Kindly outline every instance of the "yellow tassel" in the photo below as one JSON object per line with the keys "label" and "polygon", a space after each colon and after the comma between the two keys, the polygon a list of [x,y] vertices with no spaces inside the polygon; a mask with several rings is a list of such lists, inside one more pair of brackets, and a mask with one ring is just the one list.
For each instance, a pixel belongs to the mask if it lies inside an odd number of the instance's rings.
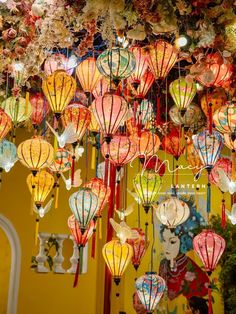
{"label": "yellow tassel", "polygon": [[35,187],[36,186],[32,185],[31,199],[31,203],[30,214],[33,215],[35,203],[34,196],[35,198]]}
{"label": "yellow tassel", "polygon": [[35,246],[37,246],[38,240],[39,226],[39,218],[36,218],[35,234]]}
{"label": "yellow tassel", "polygon": [[93,146],[92,149],[91,164],[91,169],[95,170],[93,169],[95,169],[96,161],[96,147]]}
{"label": "yellow tassel", "polygon": [[56,155],[58,148],[58,142],[56,136],[54,138],[54,154]]}
{"label": "yellow tassel", "polygon": [[26,101],[25,114],[27,117],[29,110],[29,92],[26,92],[26,100],[25,98]]}
{"label": "yellow tassel", "polygon": [[232,165],[232,171],[231,180],[234,181],[235,181],[235,169],[236,171],[235,166],[235,153],[233,150],[231,155]]}
{"label": "yellow tassel", "polygon": [[59,180],[56,187],[55,205],[55,209],[59,208],[58,207],[59,192]]}
{"label": "yellow tassel", "polygon": [[98,227],[99,231],[99,239],[102,239],[102,217],[97,218],[99,219],[99,229]]}

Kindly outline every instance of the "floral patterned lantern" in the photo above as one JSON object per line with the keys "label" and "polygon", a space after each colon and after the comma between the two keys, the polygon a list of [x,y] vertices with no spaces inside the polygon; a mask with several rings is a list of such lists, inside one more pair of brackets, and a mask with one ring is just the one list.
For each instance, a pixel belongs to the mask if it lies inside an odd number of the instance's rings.
{"label": "floral patterned lantern", "polygon": [[0,109],[0,140],[2,140],[8,133],[12,127],[12,124],[11,119],[8,115],[4,110]]}
{"label": "floral patterned lantern", "polygon": [[90,123],[88,126],[89,131],[95,134],[95,135],[99,132],[100,128],[98,123],[94,116],[94,115],[90,107],[89,108],[91,114],[91,118]]}
{"label": "floral patterned lantern", "polygon": [[81,62],[77,67],[76,70],[76,74],[83,89],[85,93],[91,93],[94,89],[98,83],[102,76],[98,70],[96,64],[96,59],[92,57],[89,57]]}
{"label": "floral patterned lantern", "polygon": [[32,106],[32,107],[31,119],[33,126],[37,126],[41,124],[43,120],[46,116],[49,111],[49,105],[47,101],[46,102],[42,93],[38,93],[30,95],[30,102]]}
{"label": "floral patterned lantern", "polygon": [[164,151],[174,156],[174,157],[177,161],[179,158],[183,153],[185,149],[184,142],[183,144],[181,133],[181,128],[172,128],[168,134],[163,137],[162,142],[162,147]]}
{"label": "floral patterned lantern", "polygon": [[141,131],[140,137],[137,133],[130,137],[134,140],[133,141],[137,143],[138,149],[137,151],[140,158],[147,158],[147,157],[155,155],[159,149],[160,145],[160,140],[158,136],[154,133],[149,131]]}
{"label": "floral patterned lantern", "polygon": [[226,134],[228,133],[224,134],[224,141],[226,146],[230,149],[235,152],[236,150],[236,139],[233,140],[231,136],[229,135],[231,134]]}
{"label": "floral patterned lantern", "polygon": [[157,200],[159,191],[162,183],[161,177],[157,174],[155,172],[146,170],[137,174],[133,181],[133,183],[134,187],[139,199],[143,206],[146,212],[147,213],[152,206]]}
{"label": "floral patterned lantern", "polygon": [[136,91],[133,87],[133,92],[135,96],[136,99],[144,99],[146,95],[150,89],[155,80],[155,78],[151,71],[149,70],[147,70],[142,77],[141,77],[139,86],[138,87]]}
{"label": "floral patterned lantern", "polygon": [[236,104],[233,102],[228,102],[227,104],[221,107],[214,112],[213,119],[214,125],[217,130],[222,133],[228,133],[231,135],[232,139],[236,139]]}
{"label": "floral patterned lantern", "polygon": [[122,97],[112,94],[107,93],[103,96],[101,96],[94,100],[90,107],[100,127],[101,131],[104,135],[107,142],[109,143],[113,135],[114,135],[118,128],[124,120],[128,111],[127,103]]}
{"label": "floral patterned lantern", "polygon": [[197,151],[194,146],[192,140],[192,138],[188,137],[187,138],[187,157],[186,159],[188,163],[191,167],[191,169],[196,178],[197,179],[198,179],[201,173],[201,169],[204,167],[202,162]]}
{"label": "floral patterned lantern", "polygon": [[14,143],[11,142],[4,139],[0,143],[0,167],[2,170],[3,168],[5,172],[9,172],[10,170],[14,165],[17,160],[18,160],[17,155],[17,149]]}
{"label": "floral patterned lantern", "polygon": [[207,92],[206,94],[201,97],[201,107],[206,117],[209,117],[209,104],[211,104],[211,110],[213,114],[215,111],[226,103],[227,97],[223,89],[216,89],[211,92]]}
{"label": "floral patterned lantern", "polygon": [[107,266],[113,277],[115,283],[118,285],[123,274],[126,269],[132,258],[133,252],[132,246],[127,243],[122,243],[118,240],[112,240],[104,245],[103,250],[102,248],[102,253]]}
{"label": "floral patterned lantern", "polygon": [[164,279],[162,277],[158,276],[156,272],[147,272],[146,274],[138,278],[135,283],[137,293],[139,298],[141,302],[145,308],[148,314],[150,314],[154,312],[166,288],[166,284]]}
{"label": "floral patterned lantern", "polygon": [[127,243],[131,245],[133,249],[133,252],[132,263],[136,271],[137,270],[138,270],[141,260],[145,254],[147,247],[149,243],[146,243],[146,239],[145,234],[142,229],[138,228],[132,228],[132,230],[137,231],[139,235],[139,237],[135,239],[127,239]]}
{"label": "floral patterned lantern", "polygon": [[47,58],[44,64],[44,71],[47,76],[48,76],[59,70],[63,70],[67,72],[67,74],[72,75],[74,68],[76,67],[77,61],[75,56],[72,56],[69,58],[62,54],[53,54]]}
{"label": "floral patterned lantern", "polygon": [[210,182],[213,184],[218,185],[220,179],[218,170],[219,171],[221,168],[229,178],[231,177],[232,165],[232,163],[230,159],[226,157],[220,157],[215,164],[211,172],[210,177]]}
{"label": "floral patterned lantern", "polygon": [[65,172],[71,169],[72,163],[72,157],[71,153],[67,150],[63,148],[58,148],[55,154],[53,162],[49,165],[49,169],[54,172],[60,173]]}
{"label": "floral patterned lantern", "polygon": [[143,48],[139,46],[134,46],[128,49],[131,51],[135,57],[136,65],[134,72],[131,74],[130,79],[131,83],[134,87],[136,90],[139,85],[140,85],[140,81],[143,76],[148,68],[148,57],[147,53],[144,48]]}

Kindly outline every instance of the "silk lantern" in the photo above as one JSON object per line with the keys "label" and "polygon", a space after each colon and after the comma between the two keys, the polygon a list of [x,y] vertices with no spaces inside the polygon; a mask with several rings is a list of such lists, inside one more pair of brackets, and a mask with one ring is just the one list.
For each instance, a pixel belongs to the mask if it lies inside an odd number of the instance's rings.
{"label": "silk lantern", "polygon": [[41,123],[48,113],[50,108],[48,103],[44,98],[43,94],[41,93],[34,93],[36,94],[31,94],[29,99],[32,106],[32,110],[31,117],[30,116],[33,126],[37,126],[41,124]]}
{"label": "silk lantern", "polygon": [[1,107],[3,108],[5,112],[11,119],[15,127],[17,124],[27,120],[31,115],[32,111],[32,107],[30,103],[26,98],[21,97],[17,98],[12,96],[10,97],[9,97],[1,103]]}
{"label": "silk lantern", "polygon": [[113,87],[109,80],[102,76],[98,82],[97,82],[92,91],[92,93],[95,99],[96,98],[100,96],[103,96],[110,91],[110,87]]}
{"label": "silk lantern", "polygon": [[94,115],[90,107],[89,108],[91,114],[91,118],[90,123],[88,126],[89,131],[91,132],[95,135],[97,135],[97,133],[99,133],[100,128],[98,123],[94,116]]}
{"label": "silk lantern", "polygon": [[129,52],[130,50],[134,56],[136,64],[136,66],[134,72],[131,74],[130,79],[131,83],[134,87],[136,90],[140,84],[141,79],[148,68],[148,55],[144,48],[139,46],[134,46],[129,48]]}
{"label": "silk lantern", "polygon": [[182,139],[181,128],[173,127],[168,134],[163,137],[162,142],[161,144],[164,151],[174,156],[174,157],[177,161],[179,158],[183,153],[185,149],[184,143]]}
{"label": "silk lantern", "polygon": [[133,251],[132,246],[127,243],[121,243],[120,240],[112,240],[104,245],[102,251],[103,256],[107,266],[113,277],[114,281],[117,285],[119,284],[122,276],[127,267],[131,260],[132,259]]}
{"label": "silk lantern", "polygon": [[9,172],[10,170],[14,165],[18,159],[17,156],[17,149],[14,143],[11,142],[7,140],[3,139],[0,143],[0,168],[4,169],[5,172]]}
{"label": "silk lantern", "polygon": [[47,76],[48,76],[59,70],[63,70],[67,72],[67,74],[72,75],[73,71],[76,66],[77,62],[76,57],[72,55],[71,57],[67,58],[65,55],[61,54],[52,54],[52,55],[48,57],[45,61],[44,66],[44,71],[46,75]]}
{"label": "silk lantern", "polygon": [[206,94],[202,96],[200,101],[201,103],[201,107],[206,117],[209,117],[209,111],[210,107],[209,104],[211,104],[211,110],[213,114],[218,108],[219,108],[225,104],[227,100],[227,98],[226,94],[224,90],[217,88],[219,89],[215,89],[211,92],[207,91],[207,93]]}
{"label": "silk lantern", "polygon": [[3,109],[0,109],[0,140],[1,140],[6,137],[6,136],[12,127],[12,123],[11,119],[8,115]]}
{"label": "silk lantern", "polygon": [[127,239],[127,243],[131,245],[133,249],[133,252],[132,263],[136,271],[137,270],[138,270],[140,264],[143,257],[144,256],[147,249],[149,243],[147,242],[146,244],[146,239],[145,234],[141,228],[132,228],[132,230],[137,231],[139,235],[139,237],[134,239]]}
{"label": "silk lantern", "polygon": [[233,140],[236,139],[236,103],[232,102],[228,102],[227,104],[221,107],[214,112],[213,119],[214,125],[217,130],[222,133],[226,133],[230,134]]}
{"label": "silk lantern", "polygon": [[137,143],[137,150],[138,156],[142,159],[149,158],[147,157],[152,156],[156,154],[159,149],[160,145],[160,141],[159,137],[155,133],[148,131],[144,131],[141,131],[140,136],[139,134],[135,134],[131,136],[132,140]]}
{"label": "silk lantern", "polygon": [[197,151],[194,146],[192,140],[192,138],[188,137],[186,137],[187,145],[187,154],[186,159],[196,179],[198,179],[201,173],[201,171],[203,168],[204,167],[202,162]]}
{"label": "silk lantern", "polygon": [[49,169],[54,172],[60,173],[65,172],[71,169],[72,161],[72,157],[71,153],[67,150],[63,148],[58,148],[55,154],[53,162],[49,165]]}
{"label": "silk lantern", "polygon": [[[133,92],[135,96],[135,99],[140,100],[144,99],[151,87],[155,80],[155,78],[151,71],[148,68],[142,77],[141,76],[139,87],[138,85],[137,90],[133,89]],[[129,82],[133,82],[131,81],[129,80]]]}

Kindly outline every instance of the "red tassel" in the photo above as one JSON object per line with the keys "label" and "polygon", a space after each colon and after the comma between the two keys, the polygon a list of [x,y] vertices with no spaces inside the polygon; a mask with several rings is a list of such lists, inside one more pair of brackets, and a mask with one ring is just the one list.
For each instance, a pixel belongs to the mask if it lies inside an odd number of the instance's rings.
{"label": "red tassel", "polygon": [[221,222],[222,228],[225,228],[226,226],[226,220],[225,205],[225,201],[223,198],[222,203],[222,217]]}
{"label": "red tassel", "polygon": [[104,179],[104,183],[107,187],[108,183],[108,178],[109,164],[109,160],[107,157],[105,160],[105,170]]}
{"label": "red tassel", "polygon": [[116,189],[116,209],[119,210],[120,208],[120,182],[117,182]]}
{"label": "red tassel", "polygon": [[78,281],[80,270],[80,259],[78,258],[77,266],[75,275],[74,280],[73,288],[74,286],[74,288],[77,287]]}
{"label": "red tassel", "polygon": [[212,293],[211,286],[209,286],[208,289],[208,314],[213,314],[212,307]]}
{"label": "red tassel", "polygon": [[134,111],[134,125],[137,126],[137,111],[138,105],[137,101],[134,101],[133,107]]}
{"label": "red tassel", "polygon": [[159,95],[157,98],[157,107],[156,122],[157,126],[160,125],[161,119],[161,99]]}
{"label": "red tassel", "polygon": [[213,116],[212,111],[212,104],[210,103],[208,104],[209,110],[209,133],[212,134],[213,119],[212,114]]}
{"label": "red tassel", "polygon": [[73,154],[72,159],[71,174],[71,186],[75,185],[74,184],[74,179],[75,165],[75,157]]}
{"label": "red tassel", "polygon": [[95,257],[96,245],[96,230],[97,229],[93,230],[92,241],[92,245],[91,256],[94,260]]}

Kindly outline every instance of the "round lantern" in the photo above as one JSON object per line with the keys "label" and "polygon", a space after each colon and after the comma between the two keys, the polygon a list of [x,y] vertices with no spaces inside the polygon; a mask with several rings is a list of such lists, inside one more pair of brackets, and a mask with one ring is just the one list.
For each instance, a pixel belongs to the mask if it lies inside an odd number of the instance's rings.
{"label": "round lantern", "polygon": [[231,135],[232,139],[236,139],[236,103],[234,103],[228,102],[227,104],[221,107],[214,112],[213,119],[214,125],[217,130],[222,133],[228,133]]}
{"label": "round lantern", "polygon": [[55,154],[53,162],[49,165],[49,169],[54,172],[60,173],[65,172],[71,169],[72,163],[72,157],[71,153],[67,150],[63,148],[58,148]]}
{"label": "round lantern", "polygon": [[8,114],[5,113],[4,110],[0,109],[0,140],[2,140],[8,133],[12,127],[12,123],[11,119],[8,115]]}
{"label": "round lantern", "polygon": [[196,179],[200,176],[201,172],[201,169],[204,167],[197,151],[194,146],[191,138],[187,138],[187,157],[186,159],[188,163],[191,167],[191,169],[193,173],[196,177]]}
{"label": "round lantern", "polygon": [[185,113],[186,109],[190,104],[195,96],[197,91],[196,84],[193,82],[190,83],[186,82],[185,77],[181,77],[170,83],[169,90],[171,95],[175,103],[175,104],[181,113],[183,114]]}
{"label": "round lantern", "polygon": [[107,93],[103,96],[101,96],[94,100],[90,107],[100,127],[101,131],[104,135],[107,142],[110,142],[112,135],[114,135],[118,128],[124,120],[128,111],[128,107],[126,101],[122,97],[112,94]]}
{"label": "round lantern", "polygon": [[149,46],[149,56],[148,60],[149,66],[156,80],[159,79],[163,80],[168,74],[169,72],[172,68],[177,60],[178,55],[178,51],[175,46],[174,46],[167,42],[163,40],[158,40],[153,44]]}
{"label": "round lantern", "polygon": [[219,170],[223,170],[229,179],[231,177],[232,165],[232,163],[230,159],[225,157],[220,157],[215,164],[211,172],[210,177],[210,182],[213,184],[218,185],[220,178],[219,174]]}
{"label": "round lantern", "polygon": [[28,119],[31,115],[32,111],[32,107],[29,101],[28,103],[25,98],[21,97],[17,98],[13,97],[8,97],[7,99],[2,102],[1,106],[4,110],[6,114],[10,117],[12,121],[15,126],[19,123],[24,121]]}
{"label": "round lantern", "polygon": [[14,165],[18,158],[17,157],[17,149],[14,143],[8,141],[4,139],[0,143],[0,168],[4,169],[4,171],[9,172],[10,170]]}
{"label": "round lantern", "polygon": [[188,219],[190,214],[190,210],[187,204],[181,200],[180,200],[176,197],[170,197],[170,198],[164,201],[157,205],[155,204],[152,206],[155,208],[157,217],[162,224],[167,226],[169,228],[175,228],[179,225],[183,223]]}
{"label": "round lantern", "polygon": [[116,84],[121,80],[126,78],[130,76],[135,69],[136,65],[135,58],[133,54],[129,51],[126,49],[118,47],[113,47],[113,48],[106,50],[102,53],[99,56],[97,60],[97,67],[100,73],[104,76],[108,78],[111,78]]}
{"label": "round lantern", "polygon": [[48,172],[44,170],[38,172],[35,176],[33,174],[29,174],[27,178],[27,184],[31,194],[38,209],[40,208],[52,189],[54,185],[54,177]]}
{"label": "round lantern", "polygon": [[80,188],[79,190],[71,195],[69,199],[69,205],[73,214],[78,222],[81,229],[82,233],[86,230],[90,222],[94,217],[97,211],[98,207],[98,198],[96,194],[92,192],[93,191],[89,188]]}
{"label": "round lantern", "polygon": [[104,245],[102,252],[105,262],[114,279],[114,282],[118,285],[123,274],[131,260],[133,254],[133,250],[131,246],[127,243],[122,243],[118,240],[112,240]]}
{"label": "round lantern", "polygon": [[134,56],[136,64],[136,66],[134,72],[131,74],[130,79],[131,83],[134,87],[136,90],[139,85],[141,80],[141,79],[148,68],[148,57],[147,53],[143,47],[138,46],[134,46],[128,49],[130,50]]}
{"label": "round lantern", "polygon": [[89,108],[91,114],[91,118],[90,123],[88,126],[88,130],[96,135],[99,132],[100,128],[98,123],[94,116],[94,115],[90,107]]}
{"label": "round lantern", "polygon": [[[105,176],[106,162],[104,161],[100,163],[99,162],[97,169],[97,174],[98,178],[99,178],[104,181],[105,180]],[[121,180],[124,176],[124,170],[122,167],[119,172],[118,170],[116,173],[116,182]],[[108,174],[110,171],[110,164],[109,162],[108,169]]]}
{"label": "round lantern", "polygon": [[152,206],[157,200],[159,191],[162,183],[161,177],[157,174],[155,172],[147,170],[137,174],[133,181],[133,183],[134,187],[139,199],[141,202],[146,212],[147,213]]}
{"label": "round lantern", "polygon": [[224,134],[224,141],[226,146],[233,151],[236,151],[236,139],[231,139],[233,138],[229,135],[231,134],[226,134],[228,133]]}
{"label": "round lantern", "polygon": [[89,57],[81,62],[77,67],[76,70],[76,74],[83,89],[85,93],[91,93],[94,89],[99,81],[102,77],[102,76],[98,70],[96,64],[96,59],[92,57]]}
{"label": "round lantern", "polygon": [[151,122],[153,115],[153,110],[154,106],[152,102],[146,99],[143,99],[138,108],[136,112],[136,121],[137,121],[143,125],[146,125]]}
{"label": "round lantern", "polygon": [[78,137],[78,141],[80,141],[83,137],[90,123],[91,119],[91,113],[89,109],[82,105],[78,103],[72,103],[68,106],[67,106],[63,113],[62,117],[62,121],[63,125],[65,128],[70,124],[72,123],[73,125],[74,132],[76,133]]}
{"label": "round lantern", "polygon": [[45,61],[44,66],[44,71],[46,75],[47,76],[48,76],[59,70],[63,70],[67,72],[67,74],[72,75],[73,71],[77,64],[77,61],[75,56],[72,56],[69,58],[62,54],[52,54],[52,55],[48,57]]}
{"label": "round lantern", "polygon": [[137,151],[140,158],[145,158],[149,156],[155,155],[159,149],[160,145],[160,140],[158,136],[154,133],[149,131],[141,131],[141,133],[139,137],[137,133],[131,136],[132,140],[137,143],[137,147],[138,147]]}
{"label": "round lantern", "polygon": [[31,117],[32,124],[36,126],[41,124],[41,123],[46,116],[49,111],[49,105],[47,101],[46,102],[42,93],[38,93],[30,95],[30,102],[32,106],[32,110]]}
{"label": "round lantern", "polygon": [[162,147],[164,151],[174,156],[174,157],[177,161],[179,158],[183,153],[185,149],[185,147],[181,137],[181,128],[173,128],[168,134],[163,137],[162,142]]}
{"label": "round lantern", "polygon": [[203,111],[207,118],[209,115],[209,104],[211,104],[211,109],[213,114],[218,108],[219,108],[224,105],[227,100],[227,97],[223,89],[214,89],[212,92],[208,92],[204,95],[201,98],[201,107]]}
{"label": "round lantern", "polygon": [[[146,71],[143,76],[142,76],[140,80],[140,83],[135,91],[134,87],[133,90],[132,90],[134,94],[136,99],[144,99],[146,95],[150,89],[155,80],[155,78],[151,71],[150,70],[146,70]],[[132,81],[130,80],[129,81],[132,85]]]}
{"label": "round lantern", "polygon": [[142,229],[138,228],[133,228],[131,229],[137,232],[138,232],[139,236],[138,238],[132,239],[127,239],[127,243],[131,245],[133,249],[133,252],[132,263],[136,271],[137,270],[138,270],[141,260],[145,254],[147,247],[149,243],[146,243],[146,239],[145,234]]}
{"label": "round lantern", "polygon": [[46,97],[51,108],[53,112],[57,117],[58,118],[63,110],[64,110],[71,100],[75,94],[76,90],[76,82],[74,78],[69,75],[64,71],[56,71],[45,79],[43,80],[42,87],[43,92]]}
{"label": "round lantern", "polygon": [[24,141],[19,145],[17,151],[18,157],[21,163],[25,166],[29,168],[33,173],[34,175],[40,169],[49,166],[52,162],[54,158],[54,150],[51,144],[44,140],[40,137],[34,137],[32,138]]}
{"label": "round lantern", "polygon": [[138,278],[135,283],[137,293],[140,300],[147,312],[147,314],[149,314],[153,313],[156,309],[159,302],[166,288],[166,284],[164,279],[162,277],[158,276],[156,272],[147,272],[146,274]]}
{"label": "round lantern", "polygon": [[94,98],[96,98],[100,96],[103,96],[110,91],[111,84],[109,80],[104,77],[102,77],[97,83],[94,87],[92,91]]}

